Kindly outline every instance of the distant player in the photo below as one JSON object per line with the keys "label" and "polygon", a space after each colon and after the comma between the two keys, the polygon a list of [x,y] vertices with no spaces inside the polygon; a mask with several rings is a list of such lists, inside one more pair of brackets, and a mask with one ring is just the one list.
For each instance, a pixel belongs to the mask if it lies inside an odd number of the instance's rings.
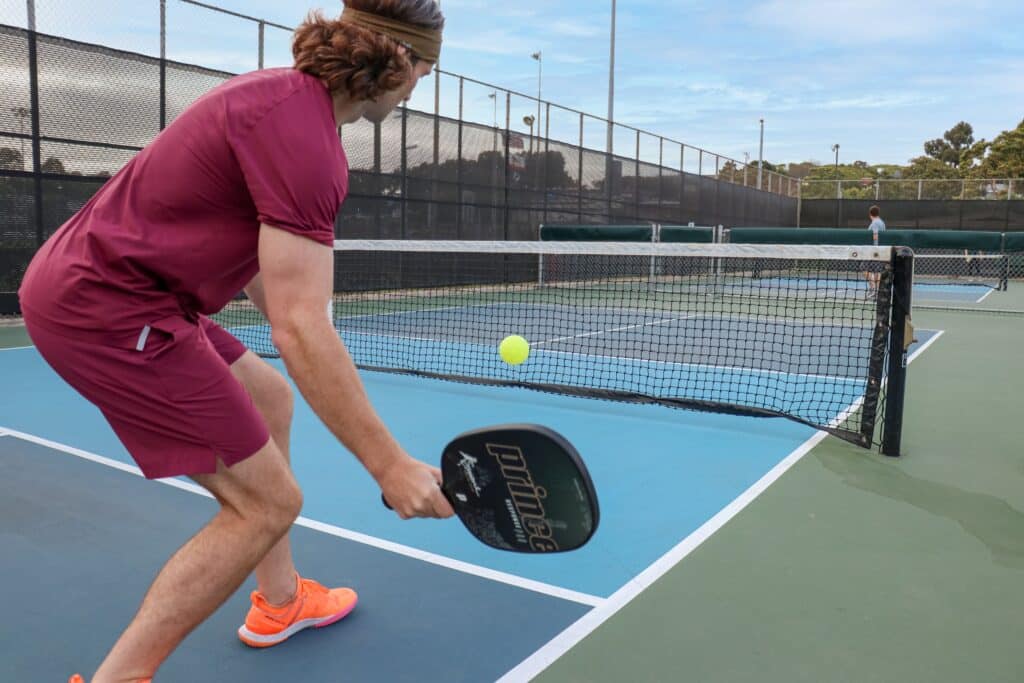
{"label": "distant player", "polygon": [[[877,206],[872,206],[869,210],[869,217],[871,221],[868,229],[872,232],[873,245],[879,246],[880,233],[886,231],[886,226],[880,215],[880,208]],[[880,274],[869,272],[867,275],[870,293],[873,295],[877,293],[879,285]]]}

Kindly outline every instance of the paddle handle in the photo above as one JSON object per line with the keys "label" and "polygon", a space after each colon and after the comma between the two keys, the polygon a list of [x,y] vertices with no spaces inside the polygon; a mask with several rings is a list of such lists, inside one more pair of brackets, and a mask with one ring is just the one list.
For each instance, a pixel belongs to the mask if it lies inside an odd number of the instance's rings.
{"label": "paddle handle", "polygon": [[[442,483],[439,487],[442,493],[450,503],[454,505],[451,495]],[[381,496],[381,501],[384,506],[389,510],[393,510],[393,507],[388,503],[382,491]]]}

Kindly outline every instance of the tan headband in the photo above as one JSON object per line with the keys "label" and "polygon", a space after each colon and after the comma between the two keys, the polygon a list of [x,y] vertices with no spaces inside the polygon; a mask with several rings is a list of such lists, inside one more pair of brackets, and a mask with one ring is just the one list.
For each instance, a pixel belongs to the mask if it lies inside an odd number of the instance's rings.
{"label": "tan headband", "polygon": [[417,26],[385,17],[345,7],[340,19],[388,36],[410,49],[414,55],[425,61],[436,63],[440,56],[442,37],[441,31]]}

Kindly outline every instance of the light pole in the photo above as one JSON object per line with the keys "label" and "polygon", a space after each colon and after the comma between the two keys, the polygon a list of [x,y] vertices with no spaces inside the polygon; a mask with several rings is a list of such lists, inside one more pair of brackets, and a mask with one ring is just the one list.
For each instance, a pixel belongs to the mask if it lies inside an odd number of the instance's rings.
{"label": "light pole", "polygon": [[835,154],[835,172],[837,183],[837,199],[842,199],[841,181],[839,173],[839,153],[840,145],[837,143],[832,146],[832,150]]}
{"label": "light pole", "polygon": [[[538,62],[538,84],[537,107],[537,114],[536,118],[537,126],[537,134],[539,135],[541,128],[540,124],[541,118],[541,106],[542,84],[542,51],[537,51],[530,56]],[[538,143],[537,147],[539,152],[540,145]]]}
{"label": "light pole", "polygon": [[760,138],[759,161],[757,180],[758,190],[762,190],[762,175],[764,163],[764,119],[760,118]]}
{"label": "light pole", "polygon": [[613,153],[613,132],[614,110],[615,68],[616,21],[616,0],[612,0],[611,15],[610,50],[609,83],[608,115],[607,150],[610,158]]}

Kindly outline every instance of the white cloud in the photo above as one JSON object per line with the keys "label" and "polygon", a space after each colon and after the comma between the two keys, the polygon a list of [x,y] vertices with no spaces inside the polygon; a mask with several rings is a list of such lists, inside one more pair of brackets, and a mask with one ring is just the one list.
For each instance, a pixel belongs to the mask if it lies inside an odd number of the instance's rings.
{"label": "white cloud", "polygon": [[592,37],[604,34],[608,30],[597,27],[591,24],[568,20],[557,20],[547,24],[545,28],[549,31],[558,35],[573,37]]}
{"label": "white cloud", "polygon": [[855,97],[840,97],[827,99],[817,102],[808,102],[806,106],[826,110],[849,109],[891,109],[913,107],[921,107],[940,103],[947,99],[937,94],[932,94],[906,92],[900,93],[873,95],[867,95]]}
{"label": "white cloud", "polygon": [[529,41],[523,38],[512,35],[505,31],[492,29],[448,38],[445,42],[445,49],[452,49],[496,55],[523,55],[527,57],[538,48],[536,41]]}
{"label": "white cloud", "polygon": [[902,42],[938,42],[941,38],[966,30],[990,20],[986,15],[986,7],[993,3],[989,0],[976,0],[968,6],[958,0],[769,0],[755,7],[748,16],[754,24],[773,30],[787,37],[796,37],[816,46],[831,45],[854,46],[884,46],[890,43],[894,49]]}

